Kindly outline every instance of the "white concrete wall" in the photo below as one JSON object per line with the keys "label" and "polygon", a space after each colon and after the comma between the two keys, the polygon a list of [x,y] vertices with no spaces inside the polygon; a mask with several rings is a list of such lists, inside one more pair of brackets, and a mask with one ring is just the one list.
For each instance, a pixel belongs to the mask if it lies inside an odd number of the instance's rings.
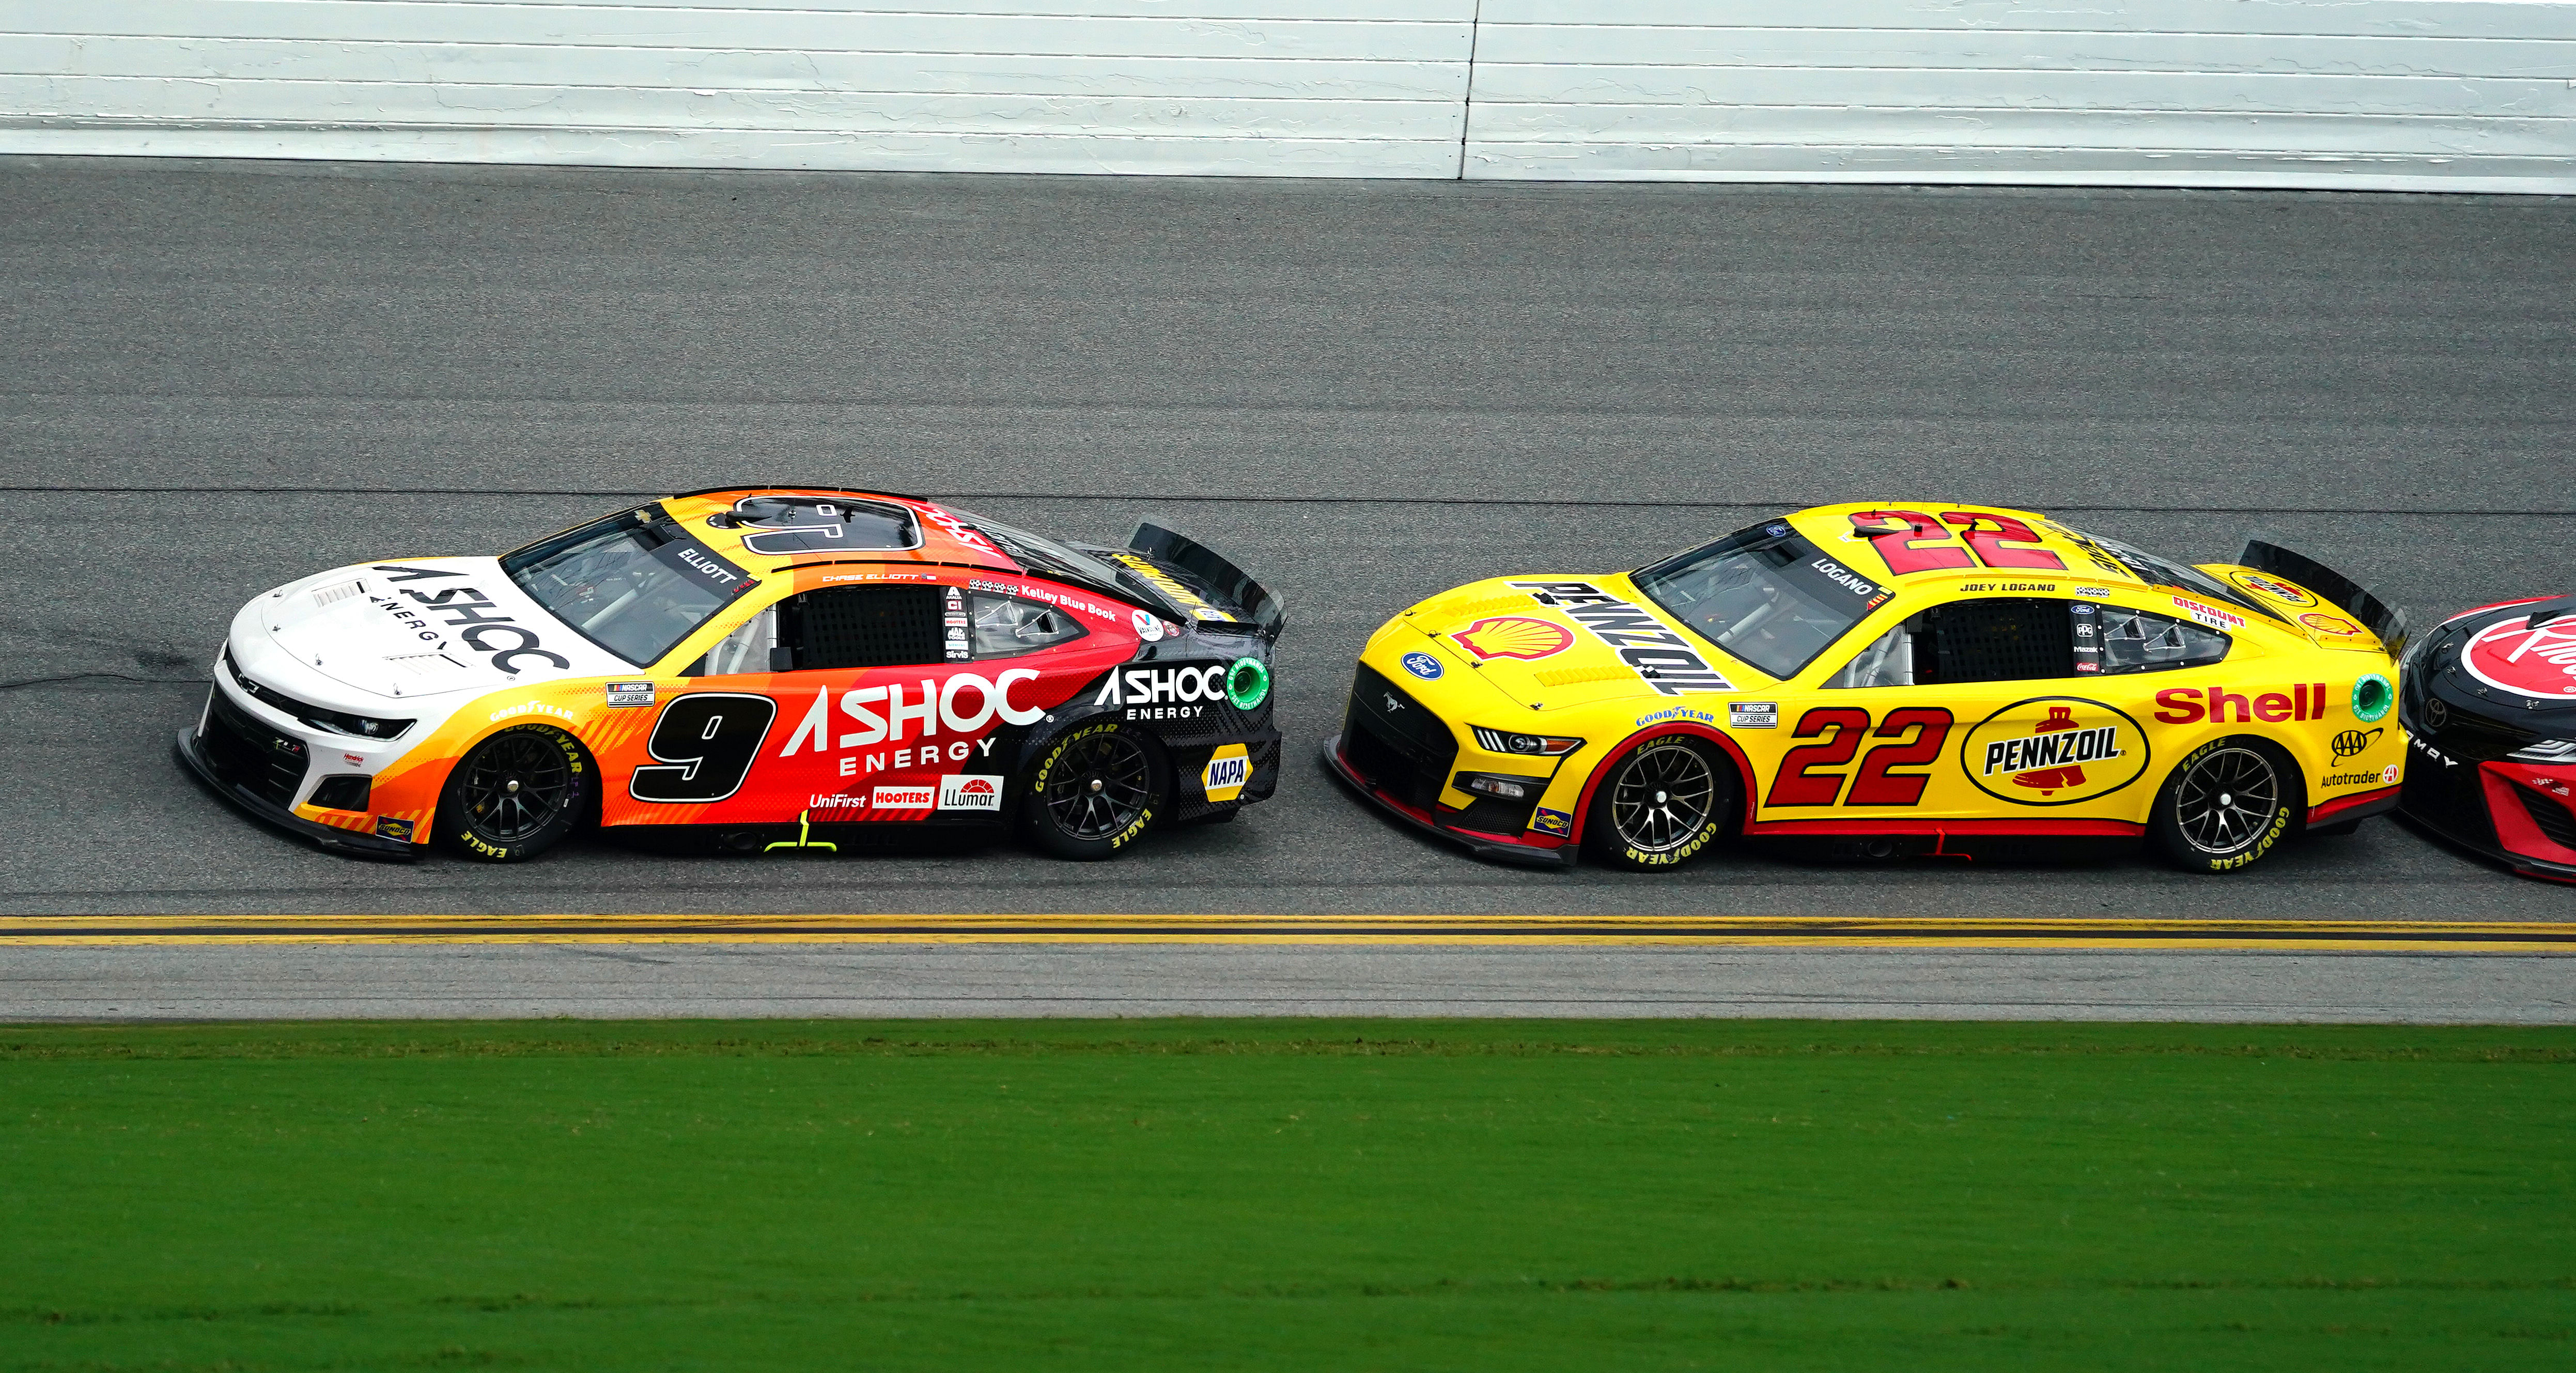
{"label": "white concrete wall", "polygon": [[0,151],[658,166],[1451,177],[1457,175],[1474,0],[381,0],[0,0]]}
{"label": "white concrete wall", "polygon": [[1482,0],[1465,172],[1471,178],[2034,183],[2576,191],[2576,5],[2559,0],[1726,0]]}
{"label": "white concrete wall", "polygon": [[0,0],[0,151],[676,166],[1512,178],[2290,186],[2576,192],[2576,0],[1521,0],[184,0]]}

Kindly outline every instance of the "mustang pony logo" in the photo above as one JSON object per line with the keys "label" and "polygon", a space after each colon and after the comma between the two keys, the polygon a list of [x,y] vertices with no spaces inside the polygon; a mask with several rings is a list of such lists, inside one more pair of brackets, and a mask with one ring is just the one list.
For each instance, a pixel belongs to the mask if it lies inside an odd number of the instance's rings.
{"label": "mustang pony logo", "polygon": [[1574,642],[1573,635],[1561,626],[1534,618],[1511,616],[1484,619],[1450,637],[1480,660],[1507,658],[1527,660],[1543,659],[1562,652]]}

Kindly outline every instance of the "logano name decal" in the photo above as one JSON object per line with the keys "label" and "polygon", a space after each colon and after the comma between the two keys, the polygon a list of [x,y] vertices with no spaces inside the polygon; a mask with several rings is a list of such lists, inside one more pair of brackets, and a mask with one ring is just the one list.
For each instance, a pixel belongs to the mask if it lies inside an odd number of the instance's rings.
{"label": "logano name decal", "polygon": [[1733,689],[1733,684],[1684,638],[1641,608],[1583,581],[1514,581],[1506,584],[1529,593],[1538,603],[1557,608],[1614,651],[1639,678],[1664,696]]}
{"label": "logano name decal", "polygon": [[[974,738],[996,720],[1020,727],[1044,718],[1044,709],[1012,704],[1012,688],[1041,675],[1030,669],[1008,669],[991,680],[972,672],[957,672],[945,680],[921,679],[916,686],[901,682],[854,688],[840,694],[839,713],[860,727],[836,732],[831,689],[819,687],[799,726],[777,757],[784,759],[802,753],[842,752],[837,772],[844,777],[965,760],[991,751],[991,737]],[[905,744],[908,734],[921,743],[863,754],[852,752],[878,745]],[[942,733],[966,737],[941,740]]]}
{"label": "logano name decal", "polygon": [[[498,607],[475,587],[445,587],[433,594],[416,588],[405,588],[400,595],[429,609],[424,614],[443,617],[437,623],[455,630],[455,638],[472,651],[486,655],[492,666],[508,675],[518,675],[523,660],[539,660],[558,670],[570,670],[571,661],[543,647],[541,635],[507,614],[484,614]],[[445,648],[444,640],[428,627],[423,612],[413,610],[397,599],[370,594],[369,601],[404,623],[421,627],[418,636]],[[395,565],[375,565],[373,569],[395,583],[464,576],[460,572]]]}
{"label": "logano name decal", "polygon": [[1153,668],[1132,667],[1111,671],[1091,703],[1096,706],[1121,708],[1124,719],[1134,721],[1199,719],[1214,703],[1225,701],[1226,663]]}

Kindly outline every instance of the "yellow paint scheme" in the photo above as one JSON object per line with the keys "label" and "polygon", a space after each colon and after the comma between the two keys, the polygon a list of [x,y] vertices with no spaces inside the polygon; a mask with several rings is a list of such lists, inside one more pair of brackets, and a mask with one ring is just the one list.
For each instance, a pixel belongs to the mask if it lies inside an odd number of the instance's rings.
{"label": "yellow paint scheme", "polygon": [[[2398,667],[2372,633],[2309,591],[2232,565],[2203,567],[2279,617],[2145,583],[2082,534],[2035,512],[1938,502],[1883,501],[1818,507],[1785,518],[1814,545],[1889,595],[1790,678],[1777,679],[1720,650],[1679,616],[1654,605],[1625,573],[1535,574],[1470,583],[1403,610],[1371,635],[1360,661],[1447,724],[1458,749],[1436,822],[1458,828],[1473,796],[1455,786],[1458,773],[1479,772],[1544,780],[1538,815],[1517,843],[1547,847],[1580,831],[1590,782],[1604,765],[1647,738],[1681,733],[1723,743],[1743,774],[1749,833],[2138,833],[2169,770],[2201,743],[2246,734],[2274,741],[2298,763],[2310,810],[2394,787],[2407,751],[2393,708],[2372,721],[2354,716],[2355,683],[2374,673],[2395,687]],[[2232,639],[2226,659],[2208,667],[1958,685],[1829,688],[1825,683],[1894,626],[1936,604],[2002,596],[2092,601],[2197,622]],[[1547,590],[1580,585],[1627,604],[1683,645],[1682,684],[1650,680]],[[1967,566],[1898,572],[1854,520],[1888,509],[1982,516],[1978,550],[1939,526],[1918,545]],[[1560,760],[1483,749],[1470,726],[1585,741]],[[2092,737],[2082,757],[2015,742],[2086,730]],[[1722,690],[1689,678],[1692,653],[1726,681]],[[1428,655],[1441,669],[1429,679],[1405,666],[1409,655]],[[2214,690],[2227,722],[2213,723],[2205,702]],[[1987,556],[2042,565],[1997,568],[1979,563]],[[2009,539],[1985,524],[1998,522],[2036,537]]]}

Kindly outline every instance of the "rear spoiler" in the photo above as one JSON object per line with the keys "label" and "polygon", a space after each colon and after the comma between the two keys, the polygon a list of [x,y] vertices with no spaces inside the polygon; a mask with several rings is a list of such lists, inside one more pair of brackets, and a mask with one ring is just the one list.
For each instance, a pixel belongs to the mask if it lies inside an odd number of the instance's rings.
{"label": "rear spoiler", "polygon": [[2259,535],[2249,540],[2237,564],[2292,582],[2349,612],[2380,639],[2392,658],[2402,654],[2407,638],[2407,618],[2404,610],[2389,606],[2377,596],[2344,575],[2294,551],[2281,547]]}
{"label": "rear spoiler", "polygon": [[1141,522],[1129,542],[1130,550],[1183,571],[1204,583],[1219,598],[1239,606],[1264,637],[1275,640],[1284,627],[1284,610],[1278,598],[1226,559],[1185,536],[1150,522]]}

